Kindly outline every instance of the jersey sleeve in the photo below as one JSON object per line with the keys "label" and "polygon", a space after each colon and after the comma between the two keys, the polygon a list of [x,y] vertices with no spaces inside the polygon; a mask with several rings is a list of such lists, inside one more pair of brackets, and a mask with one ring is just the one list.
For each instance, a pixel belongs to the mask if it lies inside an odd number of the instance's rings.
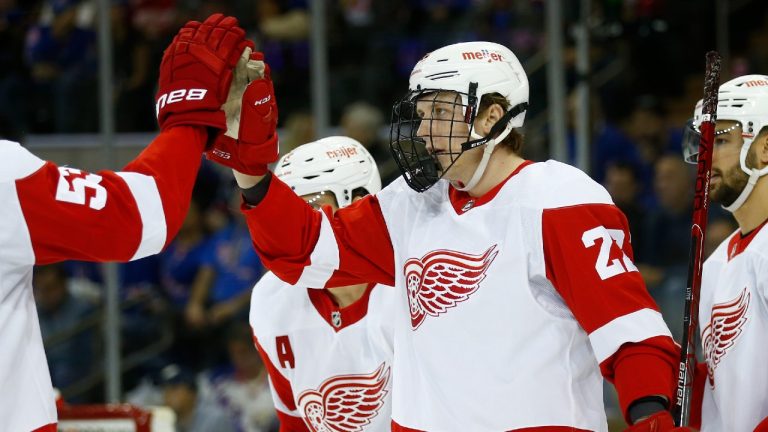
{"label": "jersey sleeve", "polygon": [[288,284],[318,288],[333,287],[372,282],[394,285],[394,253],[389,233],[376,196],[368,196],[345,208],[338,210],[334,215],[330,208],[318,211],[309,206],[284,183],[277,178],[273,177],[266,195],[258,205],[252,207],[244,204],[242,208],[256,250],[265,266]]}
{"label": "jersey sleeve", "polygon": [[254,343],[268,373],[271,393],[277,416],[280,422],[280,432],[310,432],[310,431],[297,409],[293,392],[291,385],[287,378],[277,369],[268,354],[263,348],[255,335],[253,337]]}
{"label": "jersey sleeve", "polygon": [[618,208],[609,204],[585,204],[544,210],[542,217],[543,242],[547,277],[555,287],[587,334],[604,376],[615,385],[624,415],[630,404],[642,396],[661,395],[672,401],[679,351],[655,303],[648,293],[641,276],[634,264],[627,220]]}
{"label": "jersey sleeve", "polygon": [[180,126],[163,132],[134,160],[127,165],[122,172],[102,171],[91,173],[46,162],[36,172],[15,181],[18,198],[29,233],[37,265],[71,259],[94,261],[123,261],[134,260],[160,252],[176,234],[186,214],[207,136],[205,129]]}

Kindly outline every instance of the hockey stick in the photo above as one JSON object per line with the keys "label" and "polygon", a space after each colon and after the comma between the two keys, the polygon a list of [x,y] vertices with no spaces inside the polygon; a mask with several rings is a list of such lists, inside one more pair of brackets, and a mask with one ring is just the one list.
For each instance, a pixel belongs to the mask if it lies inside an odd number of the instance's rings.
{"label": "hockey stick", "polygon": [[716,51],[707,52],[703,102],[698,158],[691,232],[691,243],[683,324],[683,339],[681,349],[681,359],[679,364],[677,390],[676,394],[677,400],[673,410],[676,426],[687,426],[689,421],[692,385],[696,361],[696,337],[698,333],[699,301],[703,262],[703,248],[707,223],[707,212],[709,205],[709,190],[712,160],[712,149],[714,138],[720,74],[720,56]]}

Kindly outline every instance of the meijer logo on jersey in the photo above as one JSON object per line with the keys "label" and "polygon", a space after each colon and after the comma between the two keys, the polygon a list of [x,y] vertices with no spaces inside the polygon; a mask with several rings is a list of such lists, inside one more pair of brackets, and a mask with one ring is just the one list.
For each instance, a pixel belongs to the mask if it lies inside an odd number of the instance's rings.
{"label": "meijer logo on jersey", "polygon": [[156,103],[156,116],[159,115],[159,110],[168,105],[186,100],[186,101],[203,100],[207,93],[207,89],[194,88],[192,89],[178,89],[162,95],[158,99]]}

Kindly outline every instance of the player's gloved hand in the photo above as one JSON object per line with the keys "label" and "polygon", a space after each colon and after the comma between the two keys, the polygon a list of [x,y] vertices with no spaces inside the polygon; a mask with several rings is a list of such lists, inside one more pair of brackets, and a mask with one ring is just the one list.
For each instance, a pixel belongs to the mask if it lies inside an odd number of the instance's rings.
{"label": "player's gloved hand", "polygon": [[[230,108],[226,110],[228,114],[227,122],[229,126],[227,132],[218,136],[210,150],[206,152],[206,156],[211,160],[248,175],[261,176],[267,172],[267,165],[277,161],[279,152],[278,138],[276,130],[278,115],[277,105],[268,65],[263,63],[263,55],[255,52],[248,63],[254,70],[258,69],[258,61],[262,64],[263,75],[247,83],[242,96],[239,116],[232,118],[238,110]],[[238,89],[233,87],[230,93],[237,93]]]}
{"label": "player's gloved hand", "polygon": [[214,14],[202,23],[190,21],[182,28],[164,53],[160,68],[159,89],[156,98],[156,113],[160,129],[164,130],[176,125],[198,125],[211,127],[223,131],[227,129],[225,114],[221,106],[226,102],[233,76],[233,70],[242,52],[248,47],[252,47],[253,43],[245,39],[245,31],[238,26],[237,18]]}
{"label": "player's gloved hand", "polygon": [[696,430],[686,427],[675,427],[672,415],[667,411],[660,411],[644,419],[637,422],[633,425],[624,430],[628,432],[691,432]]}

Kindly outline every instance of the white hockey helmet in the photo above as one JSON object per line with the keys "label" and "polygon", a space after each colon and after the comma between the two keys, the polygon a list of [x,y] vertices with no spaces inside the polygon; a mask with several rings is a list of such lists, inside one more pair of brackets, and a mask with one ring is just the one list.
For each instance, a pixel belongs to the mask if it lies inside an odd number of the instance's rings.
{"label": "white hockey helmet", "polygon": [[[508,102],[510,108],[529,101],[529,86],[526,73],[514,53],[505,46],[490,42],[477,41],[453,44],[438,49],[426,55],[415,66],[409,79],[409,90],[413,92],[424,90],[454,91],[461,95],[465,106],[477,108],[483,95],[499,92]],[[508,126],[512,128],[520,127],[524,124],[525,111],[523,110],[509,121]],[[468,100],[471,95],[476,98],[472,101]]]}
{"label": "white hockey helmet", "polygon": [[342,136],[331,136],[299,146],[281,158],[276,166],[275,175],[292,188],[296,194],[301,196],[329,191],[333,193],[340,209],[352,203],[353,191],[362,187],[370,194],[377,193],[381,188],[380,175],[374,159],[361,143],[351,138]]}
{"label": "white hockey helmet", "polygon": [[[529,86],[527,76],[518,59],[507,47],[496,43],[478,41],[452,44],[429,53],[415,65],[409,80],[409,93],[393,107],[393,120],[390,138],[391,150],[409,186],[421,192],[435,184],[450,167],[440,167],[436,159],[428,157],[429,152],[421,148],[425,146],[423,138],[417,137],[418,121],[429,120],[417,118],[412,104],[421,96],[442,91],[456,92],[461,98],[465,122],[469,124],[469,133],[462,145],[462,151],[453,158],[453,162],[465,151],[486,144],[483,157],[470,182],[458,188],[465,190],[473,188],[481,178],[495,145],[503,140],[513,129],[523,125],[529,99]],[[483,96],[497,92],[506,99],[509,105],[505,114],[487,136],[480,136],[472,128]]]}
{"label": "white hockey helmet", "polygon": [[[735,211],[744,203],[751,192],[758,178],[768,173],[768,166],[760,170],[747,167],[746,160],[750,147],[754,139],[764,127],[768,126],[768,76],[752,74],[735,78],[721,85],[718,92],[717,120],[730,120],[738,122],[741,126],[743,142],[740,152],[740,166],[743,171],[750,176],[748,183],[735,202],[724,208],[730,211]],[[683,142],[686,161],[695,162],[698,151],[698,133],[702,120],[702,100],[699,100],[695,108],[691,126],[696,133],[691,134]]]}

